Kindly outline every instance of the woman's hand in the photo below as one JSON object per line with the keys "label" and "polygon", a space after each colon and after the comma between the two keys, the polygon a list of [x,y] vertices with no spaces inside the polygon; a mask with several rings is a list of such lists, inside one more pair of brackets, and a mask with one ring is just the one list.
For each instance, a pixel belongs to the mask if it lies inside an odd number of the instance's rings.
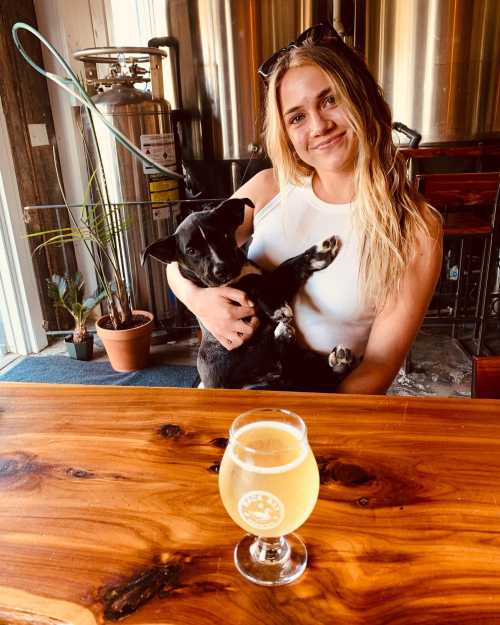
{"label": "woman's hand", "polygon": [[229,351],[239,347],[250,338],[259,324],[253,303],[243,291],[229,287],[211,287],[199,289],[193,302],[192,310],[207,330]]}

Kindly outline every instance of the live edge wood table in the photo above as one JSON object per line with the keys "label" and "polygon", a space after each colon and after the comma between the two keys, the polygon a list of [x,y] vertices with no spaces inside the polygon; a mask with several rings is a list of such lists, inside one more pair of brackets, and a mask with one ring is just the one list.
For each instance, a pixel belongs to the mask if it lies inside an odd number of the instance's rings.
{"label": "live edge wood table", "polygon": [[[500,401],[346,396],[240,391],[9,384],[0,384],[0,624],[93,625],[105,623],[195,625],[398,624],[500,624]],[[239,575],[233,565],[233,547],[243,534],[222,509],[217,486],[217,471],[229,425],[237,413],[259,406],[287,407],[306,419],[311,444],[321,470],[320,499],[311,517],[299,531],[309,548],[310,564],[305,576],[291,585],[273,589],[252,585]]]}

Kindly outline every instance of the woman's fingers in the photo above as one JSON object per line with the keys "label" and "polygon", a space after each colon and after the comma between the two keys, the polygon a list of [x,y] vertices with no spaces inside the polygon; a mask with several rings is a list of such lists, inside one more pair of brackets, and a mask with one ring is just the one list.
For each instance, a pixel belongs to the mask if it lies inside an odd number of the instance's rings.
{"label": "woman's fingers", "polygon": [[255,330],[259,324],[258,318],[254,316],[248,321],[241,321],[235,328],[236,332],[231,333],[230,335],[226,337],[226,349],[230,350],[238,348],[245,342],[251,338]]}
{"label": "woman's fingers", "polygon": [[250,307],[245,307],[232,304],[227,304],[227,307],[223,309],[221,317],[229,321],[237,321],[249,318],[255,315],[255,309]]}
{"label": "woman's fingers", "polygon": [[222,346],[227,350],[230,351],[234,348],[232,343],[231,340],[230,340],[225,337],[216,337],[219,341]]}
{"label": "woman's fingers", "polygon": [[260,322],[259,318],[257,316],[253,315],[246,323],[251,326],[253,330],[254,330],[259,326]]}
{"label": "woman's fingers", "polygon": [[246,321],[241,320],[235,324],[234,329],[237,333],[247,338],[251,337],[254,331],[258,325],[258,318],[254,316],[250,320]]}
{"label": "woman's fingers", "polygon": [[219,342],[226,350],[230,351],[237,348],[241,346],[243,342],[242,338],[238,336],[239,335],[235,333],[228,336],[224,336],[220,335],[215,337]]}
{"label": "woman's fingers", "polygon": [[252,301],[244,291],[230,287],[221,287],[220,289],[224,296],[233,302],[238,303],[242,307],[249,308],[253,309],[254,305]]}

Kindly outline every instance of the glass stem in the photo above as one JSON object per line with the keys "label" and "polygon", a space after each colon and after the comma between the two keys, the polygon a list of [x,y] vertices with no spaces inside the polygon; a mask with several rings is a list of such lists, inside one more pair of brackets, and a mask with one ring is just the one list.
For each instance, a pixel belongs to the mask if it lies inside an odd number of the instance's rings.
{"label": "glass stem", "polygon": [[251,557],[256,561],[262,564],[267,564],[274,565],[282,563],[288,559],[290,555],[290,548],[286,539],[283,535],[279,537],[257,537],[250,548]]}

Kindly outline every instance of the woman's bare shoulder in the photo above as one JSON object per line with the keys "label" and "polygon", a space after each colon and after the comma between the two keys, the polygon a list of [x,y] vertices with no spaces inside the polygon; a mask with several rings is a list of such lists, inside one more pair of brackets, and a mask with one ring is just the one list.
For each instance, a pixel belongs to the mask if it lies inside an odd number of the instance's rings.
{"label": "woman's bare shoulder", "polygon": [[271,167],[260,171],[244,184],[234,193],[234,197],[249,198],[255,206],[254,214],[256,213],[270,202],[279,192],[279,186],[275,172]]}
{"label": "woman's bare shoulder", "polygon": [[443,235],[442,216],[438,211],[428,204],[424,202],[418,207],[423,221],[423,226],[416,231],[415,246],[413,252],[413,260],[411,264],[411,271],[415,272],[417,265],[430,259],[434,259],[439,263],[441,262],[443,250]]}
{"label": "woman's bare shoulder", "polygon": [[443,232],[443,219],[441,214],[429,204],[423,202],[420,207],[420,213],[426,226],[426,232],[421,231],[417,239],[419,247],[427,247],[433,248],[442,244]]}
{"label": "woman's bare shoulder", "polygon": [[425,222],[428,228],[431,235],[440,235],[442,231],[443,218],[440,212],[429,204],[424,202],[423,202],[420,208],[421,215]]}

